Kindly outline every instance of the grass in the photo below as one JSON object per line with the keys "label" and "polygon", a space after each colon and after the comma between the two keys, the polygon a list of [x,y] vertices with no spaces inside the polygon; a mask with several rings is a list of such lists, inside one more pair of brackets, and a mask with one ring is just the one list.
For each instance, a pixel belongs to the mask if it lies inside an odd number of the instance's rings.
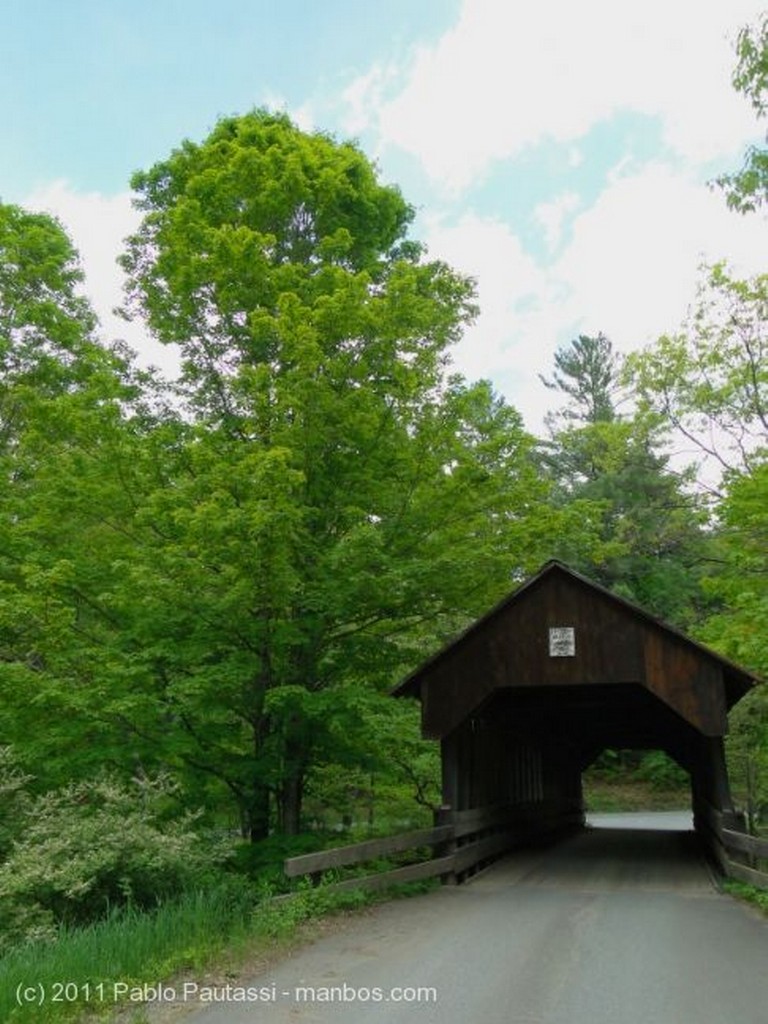
{"label": "grass", "polygon": [[[306,934],[305,923],[340,911],[352,909],[394,894],[365,894],[359,891],[334,893],[309,888],[279,899],[271,899],[268,893],[240,880],[216,888],[189,894],[150,913],[126,910],[90,927],[63,931],[56,942],[31,944],[11,950],[0,959],[0,1024],[56,1024],[71,1021],[124,1019],[126,989],[140,990],[171,978],[199,976],[206,971],[230,972],[246,961],[264,961]],[[659,790],[644,781],[610,782],[592,779],[585,786],[586,805],[593,811],[681,808],[690,803],[688,790]],[[141,1007],[133,1002],[131,1021],[148,1020]],[[404,893],[422,890],[425,884],[398,888]],[[18,993],[30,997],[19,1005]]]}
{"label": "grass", "polygon": [[[227,887],[188,895],[151,913],[125,912],[87,928],[63,932],[55,943],[29,945],[11,951],[0,960],[0,1022],[11,1024],[43,1024],[115,1016],[117,996],[125,995],[125,987],[137,989],[184,972],[200,972],[225,957],[232,960],[269,952],[295,938],[305,921],[370,902],[372,898],[359,892],[331,894],[318,890],[304,890],[281,900],[261,899],[244,887]],[[29,995],[29,1001],[19,1006],[18,993]]]}
{"label": "grass", "polygon": [[762,890],[750,885],[731,879],[726,879],[722,881],[721,886],[724,891],[737,898],[755,906],[768,916],[768,891]]}
{"label": "grass", "polygon": [[666,810],[677,810],[691,807],[690,790],[686,787],[660,788],[644,780],[632,779],[613,781],[584,777],[584,797],[587,810],[593,812],[620,812]]}

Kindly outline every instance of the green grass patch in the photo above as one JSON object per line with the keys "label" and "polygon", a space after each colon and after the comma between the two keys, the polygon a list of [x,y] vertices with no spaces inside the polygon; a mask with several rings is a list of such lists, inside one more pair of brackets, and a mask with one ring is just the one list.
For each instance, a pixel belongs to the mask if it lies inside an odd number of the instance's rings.
{"label": "green grass patch", "polygon": [[151,985],[180,973],[202,972],[225,954],[228,962],[254,954],[260,947],[270,950],[294,937],[303,923],[313,918],[366,903],[372,898],[358,892],[333,894],[318,890],[305,890],[280,900],[262,899],[242,887],[230,887],[188,895],[149,913],[125,911],[108,920],[86,928],[63,931],[55,942],[31,944],[11,950],[0,961],[0,1021],[43,1023],[80,1020],[90,1012],[94,1017],[109,1018],[116,1010],[115,996],[122,993],[122,986]]}
{"label": "green grass patch", "polygon": [[14,949],[0,960],[0,1021],[12,1024],[31,1022],[38,1024],[82,1019],[89,1014],[106,1019],[116,1011],[115,997],[123,991],[120,986],[139,987],[153,984],[177,974],[203,971],[226,953],[228,960],[254,955],[261,949],[268,951],[296,936],[304,922],[333,912],[361,906],[375,898],[361,892],[335,893],[307,889],[277,900],[258,898],[258,893],[241,886],[230,886],[186,896],[148,913],[125,911],[90,927],[63,931],[55,942],[28,945]]}
{"label": "green grass patch", "polygon": [[731,879],[724,879],[721,884],[722,890],[739,899],[758,907],[764,914],[768,915],[768,891],[762,890],[750,885]]}
{"label": "green grass patch", "polygon": [[691,802],[690,790],[686,787],[659,788],[651,783],[641,780],[619,781],[610,781],[592,778],[584,778],[584,799],[587,810],[595,813],[667,810],[678,810],[690,808]]}
{"label": "green grass patch", "polygon": [[[53,1021],[75,1019],[86,1006],[106,1011],[113,1002],[112,997],[116,983],[136,983],[161,978],[173,971],[197,967],[229,941],[246,934],[255,909],[246,894],[232,889],[220,889],[191,894],[148,913],[123,911],[102,922],[84,928],[63,930],[55,942],[26,945],[13,950],[0,960],[0,1021]],[[19,985],[30,992],[30,1005],[19,1006]]]}

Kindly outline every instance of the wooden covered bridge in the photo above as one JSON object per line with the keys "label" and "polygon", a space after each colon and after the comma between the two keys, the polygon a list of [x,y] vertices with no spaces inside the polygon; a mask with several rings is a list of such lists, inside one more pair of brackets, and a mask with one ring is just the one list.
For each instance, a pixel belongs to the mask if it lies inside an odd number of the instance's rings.
{"label": "wooden covered bridge", "polygon": [[[413,834],[411,840],[438,844],[438,861],[424,866],[421,877],[440,873],[458,877],[511,848],[584,823],[581,774],[607,748],[662,749],[689,773],[694,826],[725,873],[768,886],[768,876],[755,871],[756,857],[768,858],[768,843],[744,836],[732,803],[724,751],[728,710],[756,684],[756,677],[561,563],[552,561],[401,683],[393,693],[420,699],[423,735],[441,742],[443,807],[437,829]],[[377,854],[408,847],[409,836],[368,844]],[[319,854],[297,859],[296,872],[324,866]],[[347,850],[330,863],[339,865],[353,860],[353,847]],[[420,876],[418,870],[408,869],[402,879]]]}
{"label": "wooden covered bridge", "polygon": [[421,702],[423,735],[441,741],[444,805],[456,812],[483,807],[507,807],[513,819],[518,808],[519,832],[535,835],[584,821],[581,775],[606,748],[659,749],[671,757],[689,773],[695,827],[711,845],[720,829],[740,830],[731,799],[724,749],[728,710],[756,684],[754,676],[561,563],[552,561],[406,679],[394,692],[399,696],[416,696]]}

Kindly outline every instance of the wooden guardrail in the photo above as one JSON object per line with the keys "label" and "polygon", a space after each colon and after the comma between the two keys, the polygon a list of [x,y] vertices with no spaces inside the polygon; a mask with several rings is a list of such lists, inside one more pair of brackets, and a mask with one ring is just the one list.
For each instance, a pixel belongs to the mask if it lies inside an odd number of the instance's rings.
{"label": "wooden guardrail", "polygon": [[[420,859],[404,866],[330,883],[327,888],[342,890],[361,888],[375,890],[397,884],[438,877],[450,882],[458,882],[498,857],[507,850],[542,835],[584,822],[581,812],[563,810],[558,804],[540,803],[494,806],[458,811],[444,808],[437,812],[434,827],[289,858],[283,864],[287,877],[310,876],[316,885],[321,881],[323,873],[334,869],[361,864],[396,854],[422,851]],[[428,848],[432,851],[428,856],[423,855]]]}
{"label": "wooden guardrail", "polygon": [[705,832],[713,855],[724,875],[749,884],[762,889],[768,889],[768,870],[761,870],[760,863],[765,862],[768,869],[768,840],[753,836],[730,827],[734,823],[729,816],[708,804],[699,810],[697,823]]}

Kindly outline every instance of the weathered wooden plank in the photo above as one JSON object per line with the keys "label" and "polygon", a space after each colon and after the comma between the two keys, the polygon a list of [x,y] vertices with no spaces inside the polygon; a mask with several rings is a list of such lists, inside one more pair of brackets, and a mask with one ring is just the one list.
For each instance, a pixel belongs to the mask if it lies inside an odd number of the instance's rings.
{"label": "weathered wooden plank", "polygon": [[728,876],[729,872],[729,866],[731,862],[723,846],[718,837],[710,832],[707,842],[709,852],[714,859],[720,871],[724,876]]}
{"label": "weathered wooden plank", "polygon": [[762,889],[768,889],[768,873],[762,872],[728,859],[725,873],[730,877]]}
{"label": "weathered wooden plank", "polygon": [[289,877],[318,872],[329,869],[362,862],[417,847],[432,845],[449,840],[453,834],[453,828],[450,824],[426,829],[416,830],[403,834],[371,840],[332,849],[290,858],[284,861],[284,872]]}
{"label": "weathered wooden plank", "polygon": [[454,819],[454,837],[458,839],[463,838],[489,828],[505,824],[509,821],[511,814],[511,807],[507,805],[498,805],[493,807],[475,808],[464,811],[456,812]]}
{"label": "weathered wooden plank", "polygon": [[453,857],[454,866],[453,870],[458,874],[469,870],[480,862],[489,858],[495,857],[512,848],[515,843],[516,838],[513,832],[505,831],[460,848],[455,853]]}
{"label": "weathered wooden plank", "polygon": [[435,877],[447,874],[453,870],[453,856],[447,856],[371,875],[347,879],[343,881],[322,886],[323,891],[348,891],[358,889],[377,891],[396,884],[403,884]]}
{"label": "weathered wooden plank", "polygon": [[759,858],[768,858],[768,839],[763,839],[746,834],[732,831],[733,830],[723,829],[721,834],[723,843],[728,850],[734,850],[749,854]]}
{"label": "weathered wooden plank", "polygon": [[723,824],[724,816],[723,812],[713,807],[711,804],[707,803],[705,806],[705,810],[709,824],[714,828],[721,829]]}
{"label": "weathered wooden plank", "polygon": [[562,820],[561,804],[556,801],[528,801],[524,803],[496,805],[453,812],[451,816],[455,830],[455,838],[461,838],[498,825],[515,825],[524,826],[549,820]]}

